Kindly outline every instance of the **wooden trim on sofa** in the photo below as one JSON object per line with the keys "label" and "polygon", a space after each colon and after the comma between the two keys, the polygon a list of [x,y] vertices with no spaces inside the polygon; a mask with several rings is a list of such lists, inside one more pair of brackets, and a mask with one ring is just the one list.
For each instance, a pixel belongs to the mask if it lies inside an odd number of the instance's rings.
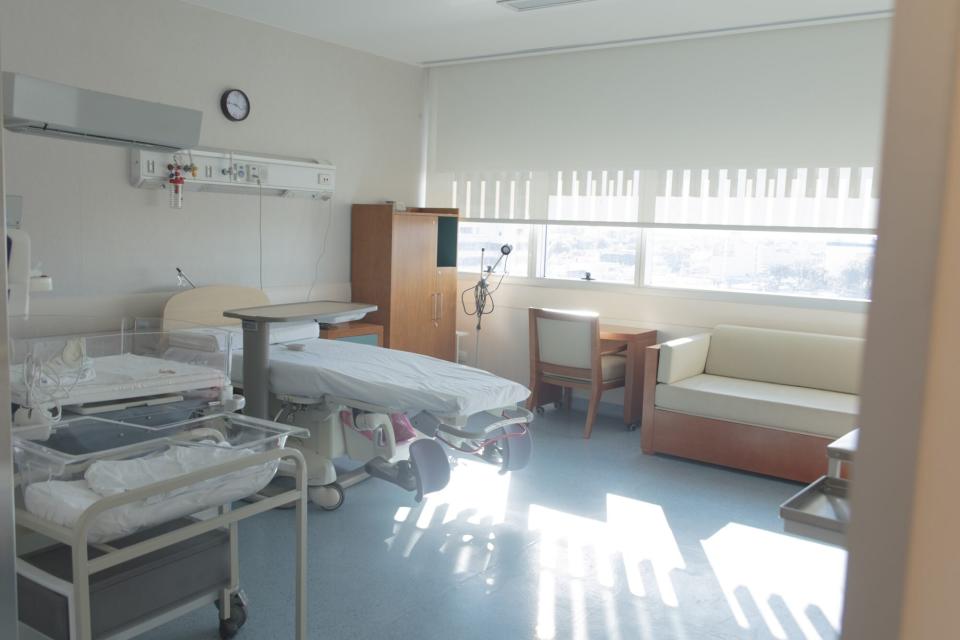
{"label": "wooden trim on sofa", "polygon": [[812,482],[827,472],[827,447],[835,438],[794,432],[697,416],[656,408],[655,400],[660,351],[659,344],[647,348],[645,353],[644,400],[641,433],[641,449],[644,454],[662,453],[806,483]]}
{"label": "wooden trim on sofa", "polygon": [[663,453],[806,483],[812,482],[827,472],[827,447],[835,438],[799,433],[696,416],[660,409],[654,409],[655,428],[644,436],[649,439],[649,448],[644,449],[644,453]]}
{"label": "wooden trim on sofa", "polygon": [[655,452],[653,447],[655,409],[655,397],[660,351],[660,345],[654,345],[645,348],[643,387],[643,405],[641,423],[641,448],[644,453],[651,454]]}

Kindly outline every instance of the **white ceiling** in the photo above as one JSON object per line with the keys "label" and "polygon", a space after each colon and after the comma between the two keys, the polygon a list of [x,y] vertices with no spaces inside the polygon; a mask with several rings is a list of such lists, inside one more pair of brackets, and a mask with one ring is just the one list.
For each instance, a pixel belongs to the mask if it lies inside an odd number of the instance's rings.
{"label": "white ceiling", "polygon": [[417,64],[495,56],[544,49],[564,48],[709,31],[719,31],[787,23],[812,21],[892,10],[894,0],[599,0],[521,13],[497,5],[495,0],[184,0],[185,2],[397,60]]}

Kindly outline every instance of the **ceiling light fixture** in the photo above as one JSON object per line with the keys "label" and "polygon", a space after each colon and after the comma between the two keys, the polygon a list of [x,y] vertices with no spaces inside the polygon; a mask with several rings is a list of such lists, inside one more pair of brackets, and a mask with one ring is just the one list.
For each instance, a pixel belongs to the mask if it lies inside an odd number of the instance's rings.
{"label": "ceiling light fixture", "polygon": [[521,12],[542,9],[591,1],[594,0],[497,0],[497,4]]}

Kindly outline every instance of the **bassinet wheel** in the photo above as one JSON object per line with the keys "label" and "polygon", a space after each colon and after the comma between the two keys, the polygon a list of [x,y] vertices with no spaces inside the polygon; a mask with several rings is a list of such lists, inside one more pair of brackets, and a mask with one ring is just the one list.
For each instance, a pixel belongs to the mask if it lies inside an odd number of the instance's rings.
{"label": "bassinet wheel", "polygon": [[247,620],[247,610],[242,598],[239,594],[235,594],[231,597],[230,612],[230,616],[227,620],[221,619],[219,626],[219,635],[222,640],[230,640],[236,636]]}
{"label": "bassinet wheel", "polygon": [[308,495],[311,501],[323,510],[332,511],[337,509],[344,503],[344,489],[337,483],[308,488]]}
{"label": "bassinet wheel", "polygon": [[545,410],[543,406],[537,406],[535,409],[536,413],[541,416],[545,414]]}

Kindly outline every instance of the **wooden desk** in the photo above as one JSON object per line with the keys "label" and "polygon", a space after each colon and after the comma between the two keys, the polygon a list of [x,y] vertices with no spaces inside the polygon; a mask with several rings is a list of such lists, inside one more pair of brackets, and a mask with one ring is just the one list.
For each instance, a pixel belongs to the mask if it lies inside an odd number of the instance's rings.
{"label": "wooden desk", "polygon": [[644,379],[644,360],[646,347],[658,344],[657,330],[605,324],[601,322],[600,329],[601,347],[605,352],[626,345],[626,371],[624,393],[624,423],[634,428],[640,424],[642,418]]}
{"label": "wooden desk", "polygon": [[375,340],[371,339],[369,342],[383,347],[383,337],[384,333],[382,325],[359,321],[345,323],[328,326],[321,326],[319,332],[319,338],[340,340],[343,339],[365,343],[368,341],[361,338],[365,336],[375,336]]}

